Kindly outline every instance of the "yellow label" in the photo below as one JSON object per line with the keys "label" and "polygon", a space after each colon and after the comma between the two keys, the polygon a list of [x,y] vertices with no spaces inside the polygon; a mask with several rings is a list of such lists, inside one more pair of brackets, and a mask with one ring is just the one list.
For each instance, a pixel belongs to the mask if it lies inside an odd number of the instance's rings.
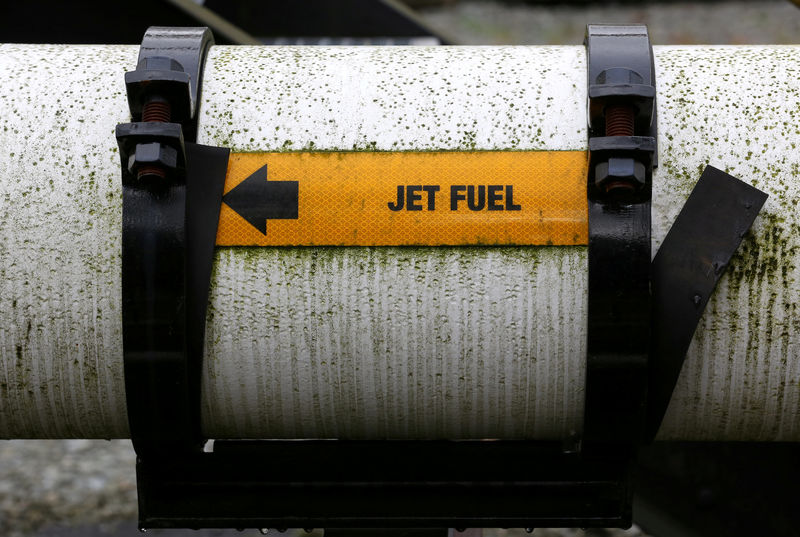
{"label": "yellow label", "polygon": [[586,197],[587,153],[582,151],[489,151],[481,152],[343,152],[233,153],[230,157],[217,238],[217,245],[276,246],[307,245],[578,245],[587,244],[587,204]]}

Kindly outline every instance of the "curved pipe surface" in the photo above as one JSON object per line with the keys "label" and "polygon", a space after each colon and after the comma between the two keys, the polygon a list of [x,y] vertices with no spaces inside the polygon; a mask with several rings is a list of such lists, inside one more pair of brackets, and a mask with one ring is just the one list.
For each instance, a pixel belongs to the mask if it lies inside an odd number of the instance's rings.
{"label": "curved pipe surface", "polygon": [[[586,248],[542,247],[218,248],[212,278],[203,384],[203,427],[211,438],[558,438],[580,429],[582,417],[586,318]],[[0,394],[0,438],[107,438],[128,436],[123,380],[120,295],[121,184],[114,126],[129,119],[122,73],[135,67],[138,47],[4,45],[0,47]],[[654,176],[653,248],[655,252],[706,164],[714,165],[769,193],[769,200],[720,283],[697,330],[659,439],[800,441],[800,219],[796,208],[800,186],[800,47],[656,47],[660,165]],[[583,47],[348,48],[219,46],[209,52],[200,107],[198,142],[245,151],[586,150],[585,56]]]}

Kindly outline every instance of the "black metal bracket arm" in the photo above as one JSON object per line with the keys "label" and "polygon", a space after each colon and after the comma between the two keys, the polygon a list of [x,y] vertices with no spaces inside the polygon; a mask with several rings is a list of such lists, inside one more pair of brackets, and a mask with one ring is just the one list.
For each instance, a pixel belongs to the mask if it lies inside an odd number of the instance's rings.
{"label": "black metal bracket arm", "polygon": [[652,263],[653,287],[653,320],[651,338],[651,361],[648,374],[647,412],[644,442],[650,442],[654,440],[666,412],[692,338],[707,303],[732,256],[739,246],[767,199],[765,193],[713,167],[707,166],[661,245]]}

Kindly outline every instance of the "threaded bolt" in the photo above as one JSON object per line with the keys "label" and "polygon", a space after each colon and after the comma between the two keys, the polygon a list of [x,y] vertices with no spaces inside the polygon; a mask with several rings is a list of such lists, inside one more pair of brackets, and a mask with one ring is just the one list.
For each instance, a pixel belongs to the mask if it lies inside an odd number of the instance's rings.
{"label": "threaded bolt", "polygon": [[142,113],[142,122],[169,122],[171,118],[171,106],[167,101],[161,100],[151,99],[144,105]]}
{"label": "threaded bolt", "polygon": [[[605,116],[605,136],[634,136],[634,121],[635,115],[633,107],[626,105],[610,105],[605,108],[604,114]],[[609,181],[605,186],[606,192],[609,193],[613,190],[617,190],[620,194],[622,190],[635,191],[635,187],[631,182],[619,180],[617,181]]]}
{"label": "threaded bolt", "polygon": [[[150,97],[143,107],[142,116],[142,122],[169,122],[171,118],[171,107],[170,103],[163,99],[158,97]],[[166,171],[160,166],[156,165],[142,166],[137,173],[137,178],[140,180],[144,178],[151,177],[162,179],[166,179]]]}
{"label": "threaded bolt", "polygon": [[632,107],[624,105],[608,105],[605,110],[606,136],[633,136],[634,132],[634,111]]}

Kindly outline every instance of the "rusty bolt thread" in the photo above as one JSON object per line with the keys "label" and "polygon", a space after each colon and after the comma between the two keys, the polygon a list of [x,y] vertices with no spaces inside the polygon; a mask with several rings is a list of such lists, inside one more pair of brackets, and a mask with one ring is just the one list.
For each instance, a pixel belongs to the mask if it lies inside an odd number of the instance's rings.
{"label": "rusty bolt thread", "polygon": [[[171,118],[171,108],[170,103],[164,100],[155,98],[150,100],[144,104],[142,112],[142,122],[169,122]],[[137,173],[137,178],[141,180],[145,177],[150,176],[156,177],[162,179],[166,179],[166,172],[161,166],[155,165],[141,167]]]}
{"label": "rusty bolt thread", "polygon": [[137,172],[137,179],[141,180],[142,179],[148,177],[156,177],[162,179],[166,179],[166,171],[161,167],[157,165],[150,165],[148,166],[142,166]]}
{"label": "rusty bolt thread", "polygon": [[168,102],[159,100],[151,100],[144,105],[142,113],[142,122],[169,122],[171,118],[171,107]]}
{"label": "rusty bolt thread", "polygon": [[636,190],[634,185],[627,181],[610,181],[604,185],[607,193],[614,191],[621,194],[623,190],[630,192],[632,192]]}
{"label": "rusty bolt thread", "polygon": [[[625,105],[608,105],[605,110],[606,136],[634,136],[634,111],[633,107]],[[606,192],[616,191],[620,193],[624,190],[631,191],[635,190],[635,186],[629,182],[617,180],[618,181],[609,181],[605,186]]]}
{"label": "rusty bolt thread", "polygon": [[634,136],[634,110],[631,106],[619,105],[608,105],[605,110],[606,136]]}

